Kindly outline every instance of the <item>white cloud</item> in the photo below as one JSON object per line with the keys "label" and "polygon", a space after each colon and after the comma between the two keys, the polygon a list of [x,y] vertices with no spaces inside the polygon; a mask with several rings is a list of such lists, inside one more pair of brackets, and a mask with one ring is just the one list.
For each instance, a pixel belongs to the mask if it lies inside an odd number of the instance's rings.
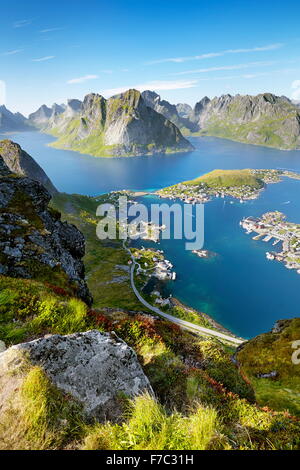
{"label": "white cloud", "polygon": [[261,61],[257,62],[253,62],[247,63],[228,66],[211,67],[193,70],[184,71],[182,72],[172,73],[172,75],[177,75],[175,76],[190,74],[194,74],[212,72],[217,71],[232,70],[236,70],[248,68],[252,67],[271,66],[277,63],[278,62],[272,61]]}
{"label": "white cloud", "polygon": [[56,28],[51,28],[40,30],[39,32],[43,34],[46,33],[58,31],[62,30],[64,28],[58,27],[54,27]]}
{"label": "white cloud", "polygon": [[14,28],[19,28],[27,26],[31,24],[32,22],[31,18],[26,20],[19,20],[14,22],[13,25]]}
{"label": "white cloud", "polygon": [[161,91],[164,90],[171,90],[191,88],[196,86],[198,82],[197,80],[178,80],[176,81],[153,81],[145,83],[132,86],[126,86],[104,90],[103,93],[104,95],[109,96],[121,93],[129,89],[136,89],[140,91],[149,90]]}
{"label": "white cloud", "polygon": [[42,62],[54,59],[56,57],[54,56],[46,56],[44,57],[39,58],[35,59],[32,59],[33,62]]}
{"label": "white cloud", "polygon": [[294,80],[292,83],[291,88],[295,91],[293,91],[291,96],[293,100],[300,100],[300,80]]}
{"label": "white cloud", "polygon": [[100,77],[97,75],[87,75],[80,77],[71,79],[67,81],[67,84],[77,84],[82,83],[86,81],[91,80],[97,79]]}
{"label": "white cloud", "polygon": [[5,52],[0,55],[4,56],[8,56],[17,54],[22,52],[24,50],[22,49],[15,49],[17,50],[13,50]]}
{"label": "white cloud", "polygon": [[147,65],[151,65],[156,64],[169,62],[178,63],[195,60],[201,60],[210,58],[219,57],[229,54],[238,54],[254,52],[260,52],[274,50],[281,48],[285,44],[281,43],[277,43],[268,45],[265,46],[248,48],[232,49],[216,52],[205,53],[200,55],[192,56],[181,57],[169,58],[160,59],[147,62]]}

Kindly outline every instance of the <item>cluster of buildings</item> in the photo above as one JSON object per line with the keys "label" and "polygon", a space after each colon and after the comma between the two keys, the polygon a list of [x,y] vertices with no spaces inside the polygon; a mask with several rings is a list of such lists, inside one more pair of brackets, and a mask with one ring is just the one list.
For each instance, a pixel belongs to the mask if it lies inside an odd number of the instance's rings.
{"label": "cluster of buildings", "polygon": [[136,261],[141,261],[137,269],[137,274],[146,274],[150,277],[152,276],[156,278],[161,281],[170,280],[176,280],[176,272],[172,271],[173,266],[171,262],[163,257],[163,250],[157,250],[149,249],[147,250],[143,247],[135,256]]}
{"label": "cluster of buildings", "polygon": [[251,234],[253,231],[256,235],[252,238],[256,240],[261,239],[266,242],[272,242],[272,246],[281,246],[281,251],[276,251],[266,252],[267,259],[283,262],[288,269],[296,269],[300,275],[300,225],[294,223],[286,222],[284,214],[277,212],[269,212],[265,214],[260,218],[250,217],[244,218],[239,224],[245,229],[247,234]]}
{"label": "cluster of buildings", "polygon": [[212,197],[223,197],[228,196],[239,199],[242,203],[245,200],[254,199],[259,196],[261,189],[254,188],[249,185],[245,185],[228,187],[224,187],[220,186],[220,188],[216,187],[213,188],[204,183],[197,185],[186,184],[180,183],[180,184],[162,190],[158,192],[158,195],[163,198],[175,199],[177,198],[181,199],[185,203],[192,204],[209,202]]}
{"label": "cluster of buildings", "polygon": [[181,199],[185,203],[189,204],[204,203],[210,201],[211,197],[208,190],[207,186],[203,184],[195,185],[180,183],[176,185],[159,191],[158,194],[161,198],[176,199]]}

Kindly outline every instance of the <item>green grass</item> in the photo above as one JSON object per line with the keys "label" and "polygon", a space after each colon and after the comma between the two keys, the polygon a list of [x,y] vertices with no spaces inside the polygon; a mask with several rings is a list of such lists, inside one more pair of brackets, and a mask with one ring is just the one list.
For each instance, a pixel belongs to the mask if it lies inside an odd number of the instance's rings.
{"label": "green grass", "polygon": [[[257,402],[263,406],[269,406],[277,410],[287,410],[296,415],[300,416],[300,367],[292,362],[292,342],[300,339],[300,318],[285,321],[285,327],[281,333],[268,333],[258,336],[247,343],[238,354],[238,359],[241,365],[241,371],[245,374],[255,390],[255,395]],[[273,378],[257,378],[257,374],[263,374],[272,372],[276,370],[277,376]]]}
{"label": "green grass", "polygon": [[132,409],[128,421],[123,426],[108,424],[104,426],[99,425],[91,428],[87,432],[82,449],[87,450],[135,450],[203,450],[208,449],[213,442],[215,446],[217,442],[222,444],[222,438],[218,431],[220,426],[218,422],[217,413],[212,409],[204,407],[199,405],[194,412],[187,416],[183,416],[179,413],[175,413],[168,415],[163,407],[153,398],[148,395],[137,397],[132,405]]}
{"label": "green grass", "polygon": [[[52,384],[43,371],[38,366],[32,367],[28,367],[25,376],[22,378],[20,388],[14,395],[10,407],[5,409],[1,416],[0,431],[0,450],[49,450],[62,448],[70,442],[76,440],[80,435],[82,427],[82,422],[81,407],[72,399],[61,392]],[[24,366],[26,367],[26,357]]]}
{"label": "green grass", "polygon": [[[251,403],[251,386],[245,382],[237,367],[230,360],[231,350],[214,339],[203,339],[184,331],[168,322],[143,315],[130,315],[123,311],[87,310],[82,302],[57,293],[50,294],[51,289],[36,281],[7,279],[1,290],[1,318],[14,319],[15,328],[24,324],[32,338],[45,333],[69,333],[75,330],[96,329],[103,331],[114,331],[136,351],[140,362],[153,387],[157,398],[142,395],[129,403],[119,423],[86,423],[78,404],[53,386],[40,368],[31,366],[26,357],[20,358],[18,371],[14,371],[14,382],[19,391],[15,393],[9,407],[2,412],[0,431],[0,449],[150,449],[252,449],[295,448],[299,447],[300,426],[283,413],[275,414],[268,410],[261,410]],[[33,300],[29,306],[28,302],[31,294]]]}
{"label": "green grass", "polygon": [[51,284],[46,284],[32,280],[10,278],[5,276],[0,276],[0,340],[4,341],[7,346],[28,340],[41,334],[50,333],[68,334],[89,329],[91,324],[88,314],[88,309],[85,303],[62,288]]}
{"label": "green grass", "polygon": [[138,300],[131,289],[129,273],[126,269],[128,268],[128,262],[130,258],[127,252],[123,249],[122,244],[119,240],[99,240],[96,235],[96,226],[100,219],[96,217],[96,210],[99,204],[107,201],[111,202],[106,195],[96,198],[78,195],[59,194],[53,198],[52,205],[62,212],[62,218],[67,221],[76,225],[84,235],[86,240],[86,254],[83,260],[85,265],[87,282],[89,288],[94,298],[94,307],[103,307],[122,308],[128,310],[145,311],[144,307]]}
{"label": "green grass", "polygon": [[234,170],[217,170],[210,172],[193,180],[185,182],[182,184],[198,185],[202,183],[206,184],[209,188],[220,188],[239,187],[244,185],[249,186],[255,189],[261,189],[264,185],[261,179],[254,175],[252,173],[250,169]]}
{"label": "green grass", "polygon": [[[252,122],[244,124],[231,123],[230,120],[227,122],[212,118],[203,130],[198,132],[197,135],[204,136],[212,136],[248,143],[283,149],[294,149],[298,147],[297,142],[288,134],[285,136],[287,140],[286,142],[281,135],[277,134],[277,132],[282,130],[282,124],[286,117],[279,119],[266,119],[259,122]],[[249,137],[252,133],[254,137]]]}

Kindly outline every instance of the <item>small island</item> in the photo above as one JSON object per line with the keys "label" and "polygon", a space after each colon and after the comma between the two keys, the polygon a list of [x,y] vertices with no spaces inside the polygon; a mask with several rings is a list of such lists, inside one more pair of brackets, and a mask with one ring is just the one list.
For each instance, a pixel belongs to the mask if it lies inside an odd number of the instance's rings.
{"label": "small island", "polygon": [[209,202],[214,197],[230,197],[238,199],[242,202],[249,200],[258,198],[261,192],[268,184],[281,182],[283,177],[287,177],[296,179],[300,179],[300,174],[285,170],[261,169],[243,169],[241,170],[215,170],[193,180],[187,181],[159,190],[156,194],[163,198],[178,199],[190,204],[203,203]]}
{"label": "small island", "polygon": [[281,251],[267,251],[266,254],[267,259],[280,261],[285,264],[286,268],[291,269],[295,269],[299,275],[300,273],[300,224],[285,221],[286,217],[283,213],[276,211],[263,214],[260,218],[250,217],[244,218],[239,224],[245,229],[247,234],[256,233],[253,239],[257,240],[261,239],[266,242],[273,240],[273,246],[281,246]]}
{"label": "small island", "polygon": [[217,256],[217,254],[208,250],[200,249],[195,249],[197,250],[192,250],[192,253],[196,255],[201,258],[212,258],[216,256]]}

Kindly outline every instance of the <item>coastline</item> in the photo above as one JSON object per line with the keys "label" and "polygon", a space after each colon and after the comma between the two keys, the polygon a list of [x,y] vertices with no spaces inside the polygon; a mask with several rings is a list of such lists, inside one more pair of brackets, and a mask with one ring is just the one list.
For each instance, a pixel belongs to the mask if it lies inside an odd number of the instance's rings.
{"label": "coastline", "polygon": [[222,333],[230,335],[237,339],[248,341],[248,339],[237,335],[229,329],[225,327],[221,324],[216,321],[210,316],[207,314],[185,304],[175,297],[173,297],[171,302],[174,302],[174,306],[176,306],[188,311],[195,313],[197,315],[210,323],[212,328]]}

